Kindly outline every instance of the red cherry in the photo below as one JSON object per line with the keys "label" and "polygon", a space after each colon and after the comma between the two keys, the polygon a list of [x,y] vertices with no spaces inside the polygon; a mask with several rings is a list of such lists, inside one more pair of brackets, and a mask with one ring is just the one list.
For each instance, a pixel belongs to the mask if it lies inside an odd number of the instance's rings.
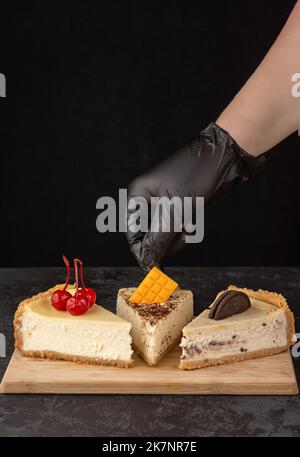
{"label": "red cherry", "polygon": [[64,255],[63,258],[67,271],[67,276],[64,288],[61,290],[62,289],[57,290],[52,294],[51,299],[52,306],[58,310],[66,310],[66,304],[68,299],[73,296],[66,290],[70,277],[70,265],[68,260]]}
{"label": "red cherry", "polygon": [[86,295],[90,297],[90,301],[92,307],[93,303],[94,305],[96,301],[96,291],[94,289],[87,287],[89,288],[85,288],[86,294]]}
{"label": "red cherry", "polygon": [[83,297],[87,300],[89,308],[91,307],[91,300],[90,296],[86,294],[85,289],[78,289],[77,296],[79,297]]}
{"label": "red cherry", "polygon": [[89,307],[93,306],[96,300],[96,293],[94,289],[90,288],[86,288],[84,283],[83,272],[83,262],[79,259],[74,259],[74,264],[80,263],[80,276],[81,280],[82,288],[78,290],[83,294],[81,295],[83,295],[88,298],[89,303]]}
{"label": "red cherry", "polygon": [[79,293],[87,298],[89,303],[89,307],[92,307],[93,305],[96,301],[96,293],[94,289],[90,288],[86,288],[84,289],[79,289],[78,293]]}
{"label": "red cherry", "polygon": [[68,291],[62,290],[57,290],[52,294],[51,299],[52,306],[58,310],[65,311],[67,302],[72,296]]}
{"label": "red cherry", "polygon": [[72,297],[67,300],[66,306],[67,310],[70,314],[75,316],[85,314],[89,308],[89,304],[87,299],[82,295],[78,294],[74,294],[76,295]]}
{"label": "red cherry", "polygon": [[72,296],[67,300],[66,307],[67,310],[70,314],[75,316],[83,314],[87,312],[89,308],[89,301],[86,295],[84,290],[79,290],[78,287],[78,268],[77,259],[74,259],[75,276],[76,282],[76,292],[74,296]]}

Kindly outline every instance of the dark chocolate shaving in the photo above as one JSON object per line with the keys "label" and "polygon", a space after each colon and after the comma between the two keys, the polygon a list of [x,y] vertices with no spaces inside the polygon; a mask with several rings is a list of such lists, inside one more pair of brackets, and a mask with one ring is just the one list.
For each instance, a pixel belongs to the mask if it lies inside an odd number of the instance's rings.
{"label": "dark chocolate shaving", "polygon": [[216,299],[211,308],[209,314],[209,318],[216,320],[221,320],[229,317],[235,314],[238,314],[243,312],[250,308],[251,304],[249,297],[244,293],[239,291],[233,290],[226,291]]}
{"label": "dark chocolate shaving", "polygon": [[127,291],[121,291],[120,293],[126,302],[128,306],[135,310],[144,320],[149,322],[152,325],[156,325],[160,320],[164,318],[168,315],[178,306],[179,300],[175,296],[171,296],[168,301],[164,303],[150,304],[138,304],[129,302],[130,293]]}

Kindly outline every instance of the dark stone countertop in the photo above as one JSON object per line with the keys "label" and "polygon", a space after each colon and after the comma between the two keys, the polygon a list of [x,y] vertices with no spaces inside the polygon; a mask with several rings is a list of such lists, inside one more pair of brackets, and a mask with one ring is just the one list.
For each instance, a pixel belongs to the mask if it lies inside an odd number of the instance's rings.
{"label": "dark stone countertop", "polygon": [[[219,436],[300,436],[300,405],[299,396],[290,397],[284,396],[217,396],[119,395],[2,395],[0,397],[0,436],[105,436],[109,437],[124,436],[166,436],[170,437]],[[197,312],[208,305],[217,292],[230,284],[253,288],[263,288],[282,292],[287,298],[296,316],[297,328],[300,332],[300,268],[229,267],[227,268],[170,268],[166,271],[184,287],[193,290]],[[0,269],[0,332],[7,336],[7,358],[0,358],[0,377],[2,377],[13,350],[12,321],[14,312],[19,302],[23,299],[64,281],[64,270],[57,268],[38,268]],[[116,295],[119,288],[137,284],[142,277],[141,273],[132,268],[86,268],[87,283],[96,289],[103,305],[114,310]],[[300,378],[300,358],[293,358],[298,382]]]}

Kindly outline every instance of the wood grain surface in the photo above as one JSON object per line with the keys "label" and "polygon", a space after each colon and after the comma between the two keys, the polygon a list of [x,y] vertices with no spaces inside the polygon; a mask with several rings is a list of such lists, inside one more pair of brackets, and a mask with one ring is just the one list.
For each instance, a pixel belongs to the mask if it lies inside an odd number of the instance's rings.
{"label": "wood grain surface", "polygon": [[270,395],[294,395],[298,393],[298,389],[291,357],[288,351],[273,356],[241,362],[234,364],[189,371],[183,371],[177,368],[180,354],[179,347],[175,347],[156,367],[149,367],[136,355],[134,368],[125,369],[117,368],[75,364],[71,362],[26,358],[19,351],[15,350],[2,381],[0,388],[3,393],[23,393],[100,394],[118,393],[135,394],[197,394]]}

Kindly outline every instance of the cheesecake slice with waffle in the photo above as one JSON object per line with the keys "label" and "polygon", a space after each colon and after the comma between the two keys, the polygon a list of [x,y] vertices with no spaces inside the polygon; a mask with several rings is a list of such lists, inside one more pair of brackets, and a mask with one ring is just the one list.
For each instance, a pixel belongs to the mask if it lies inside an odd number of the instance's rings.
{"label": "cheesecake slice with waffle", "polygon": [[179,344],[182,332],[182,328],[190,322],[193,316],[193,296],[191,291],[177,289],[178,284],[162,272],[156,268],[153,268],[142,282],[138,288],[124,288],[119,290],[117,301],[117,314],[124,319],[131,323],[131,333],[133,340],[133,346],[136,351],[145,361],[149,366],[156,365],[175,344]]}
{"label": "cheesecake slice with waffle", "polygon": [[117,315],[131,323],[131,333],[133,340],[133,346],[135,350],[146,363],[151,366],[156,365],[175,344],[179,344],[182,332],[182,328],[190,322],[193,316],[193,296],[191,291],[185,290],[176,290],[169,299],[165,302],[153,304],[133,303],[129,300],[135,289],[133,288],[125,288],[119,290],[117,301]]}

